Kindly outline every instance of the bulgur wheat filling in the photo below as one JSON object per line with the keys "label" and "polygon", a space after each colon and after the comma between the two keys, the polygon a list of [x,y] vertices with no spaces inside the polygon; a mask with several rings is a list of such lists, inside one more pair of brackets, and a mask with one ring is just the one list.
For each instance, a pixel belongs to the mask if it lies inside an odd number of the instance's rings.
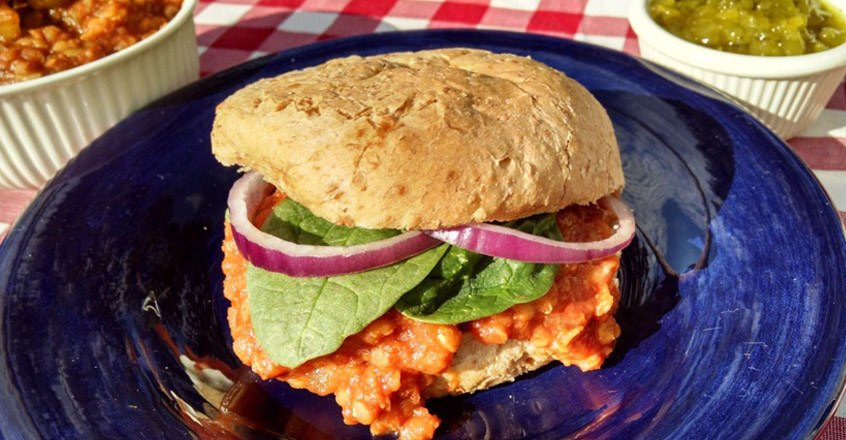
{"label": "bulgur wheat filling", "polygon": [[[227,221],[223,246],[224,295],[231,303],[228,314],[234,350],[241,361],[264,379],[276,378],[319,395],[334,394],[347,424],[368,424],[373,434],[396,432],[400,440],[422,440],[432,438],[441,420],[424,407],[427,389],[439,375],[447,372],[463,337],[473,337],[484,344],[501,344],[511,339],[528,340],[566,365],[574,365],[585,371],[597,369],[612,351],[620,330],[613,315],[620,300],[615,275],[619,266],[619,255],[614,255],[585,263],[562,265],[549,292],[535,301],[517,305],[496,315],[458,325],[437,324],[415,321],[393,310],[370,324],[362,331],[346,339],[341,348],[334,353],[313,359],[294,369],[276,364],[262,348],[253,331],[246,287],[246,261],[238,251]],[[612,235],[613,214],[597,206],[581,207],[575,206],[560,212],[557,221],[566,241],[594,241]],[[273,205],[279,201],[279,196],[266,200],[255,223],[261,224]]]}
{"label": "bulgur wheat filling", "polygon": [[37,78],[72,68],[98,59],[126,48],[151,35],[161,28],[176,15],[182,5],[182,0],[0,0],[0,85]]}

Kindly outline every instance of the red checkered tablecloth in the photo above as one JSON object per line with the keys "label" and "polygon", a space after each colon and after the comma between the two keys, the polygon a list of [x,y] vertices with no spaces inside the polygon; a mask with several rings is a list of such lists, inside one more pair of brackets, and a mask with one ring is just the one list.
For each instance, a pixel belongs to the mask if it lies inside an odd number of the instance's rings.
{"label": "red checkered tablecloth", "polygon": [[[630,0],[200,0],[195,15],[201,73],[207,75],[265,54],[326,39],[376,32],[433,28],[463,28],[496,29],[537,33],[585,41],[634,54],[638,53],[636,37],[626,19]],[[841,85],[817,122],[789,143],[809,165],[832,197],[843,218],[846,207],[846,89]],[[35,191],[18,191],[0,190],[0,240],[34,195]],[[817,439],[825,440],[846,440],[846,408],[842,408]]]}

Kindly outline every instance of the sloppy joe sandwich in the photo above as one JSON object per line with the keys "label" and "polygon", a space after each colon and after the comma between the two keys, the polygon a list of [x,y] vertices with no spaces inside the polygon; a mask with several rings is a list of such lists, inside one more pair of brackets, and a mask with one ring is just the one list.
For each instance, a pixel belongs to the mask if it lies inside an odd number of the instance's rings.
{"label": "sloppy joe sandwich", "polygon": [[420,440],[432,438],[440,420],[425,408],[426,398],[474,392],[505,382],[554,360],[586,370],[597,369],[612,351],[620,330],[614,318],[619,296],[616,278],[620,252],[632,239],[635,229],[632,213],[618,197],[625,186],[618,147],[607,113],[586,89],[560,72],[530,58],[471,49],[455,48],[337,59],[318,66],[259,81],[236,92],[218,106],[211,136],[213,151],[219,162],[249,171],[231,188],[224,246],[225,295],[231,302],[228,317],[236,355],[264,379],[278,379],[321,395],[333,394],[346,424],[368,424],[373,434],[396,432],[401,440]]}

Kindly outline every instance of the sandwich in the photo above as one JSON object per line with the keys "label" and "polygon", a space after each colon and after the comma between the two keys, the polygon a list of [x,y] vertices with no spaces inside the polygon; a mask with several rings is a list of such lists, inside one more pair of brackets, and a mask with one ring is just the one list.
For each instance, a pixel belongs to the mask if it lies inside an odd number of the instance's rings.
{"label": "sandwich", "polygon": [[231,95],[218,105],[211,135],[213,152],[221,163],[248,171],[230,189],[223,245],[224,294],[232,304],[227,314],[236,356],[263,379],[278,379],[320,395],[333,394],[346,424],[367,424],[374,435],[394,432],[402,440],[432,439],[440,420],[425,408],[425,399],[482,391],[555,361],[587,371],[599,368],[612,351],[621,330],[613,316],[620,298],[616,278],[620,252],[634,238],[635,226],[631,211],[619,198],[624,182],[619,151],[611,122],[601,105],[584,87],[557,70],[526,57],[462,48],[342,58],[255,82]]}

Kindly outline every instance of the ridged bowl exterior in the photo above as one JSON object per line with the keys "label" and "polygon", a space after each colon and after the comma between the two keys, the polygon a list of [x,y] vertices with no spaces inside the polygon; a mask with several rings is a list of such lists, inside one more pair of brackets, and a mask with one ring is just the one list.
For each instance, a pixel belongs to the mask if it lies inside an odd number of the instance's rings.
{"label": "ridged bowl exterior", "polygon": [[818,117],[846,72],[846,66],[831,69],[814,74],[780,78],[759,78],[742,76],[703,69],[678,60],[674,57],[658,50],[641,38],[639,44],[641,57],[686,75],[726,93],[755,115],[784,140],[799,134]]}
{"label": "ridged bowl exterior", "polygon": [[184,0],[183,9],[173,20],[182,19],[179,23],[169,23],[176,27],[168,37],[150,42],[151,37],[136,44],[145,46],[129,57],[119,57],[113,62],[108,62],[110,57],[104,58],[102,68],[66,78],[61,81],[19,92],[15,90],[14,85],[0,87],[0,188],[31,189],[39,188],[83,148],[109,128],[142,106],[198,78],[199,71],[196,39],[192,15],[195,1]]}

